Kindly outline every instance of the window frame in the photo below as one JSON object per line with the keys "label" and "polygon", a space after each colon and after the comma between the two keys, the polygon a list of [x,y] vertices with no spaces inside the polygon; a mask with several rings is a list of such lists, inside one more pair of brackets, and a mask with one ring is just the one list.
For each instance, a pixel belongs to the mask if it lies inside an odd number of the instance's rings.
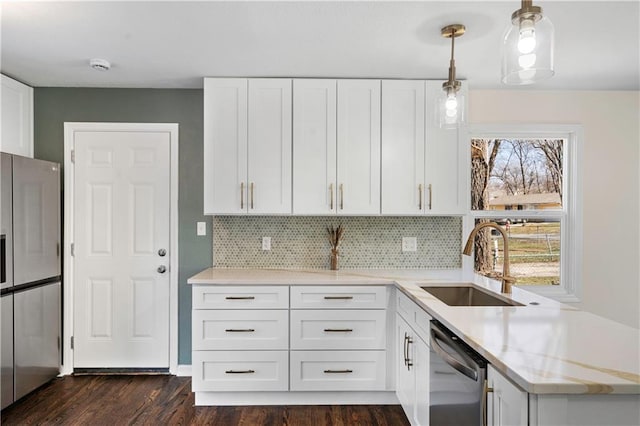
{"label": "window frame", "polygon": [[[582,180],[581,165],[583,130],[581,125],[553,124],[523,124],[519,125],[509,124],[492,124],[488,125],[469,125],[462,136],[466,149],[463,157],[465,176],[465,209],[467,213],[463,218],[463,246],[477,219],[495,219],[507,216],[512,218],[560,219],[561,232],[560,285],[541,286],[537,285],[521,285],[520,288],[563,302],[580,302],[582,293]],[[505,211],[474,211],[470,210],[471,150],[471,139],[496,139],[494,138],[515,139],[564,139],[563,150],[563,204],[561,209],[533,210],[509,210],[507,215]],[[473,256],[462,256],[462,270],[464,278],[476,282],[486,282],[491,279],[474,272]]]}

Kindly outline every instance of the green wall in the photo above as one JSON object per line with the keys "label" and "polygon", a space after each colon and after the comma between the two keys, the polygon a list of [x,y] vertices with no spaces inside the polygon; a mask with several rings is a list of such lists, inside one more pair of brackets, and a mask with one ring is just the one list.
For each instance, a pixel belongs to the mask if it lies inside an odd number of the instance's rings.
{"label": "green wall", "polygon": [[[186,283],[187,278],[210,266],[212,261],[211,220],[203,214],[203,90],[185,89],[118,89],[62,88],[34,88],[34,143],[35,157],[64,164],[64,122],[129,122],[152,123],[179,123],[179,340],[179,364],[191,364],[191,289]],[[207,221],[208,237],[196,237],[196,221]]]}

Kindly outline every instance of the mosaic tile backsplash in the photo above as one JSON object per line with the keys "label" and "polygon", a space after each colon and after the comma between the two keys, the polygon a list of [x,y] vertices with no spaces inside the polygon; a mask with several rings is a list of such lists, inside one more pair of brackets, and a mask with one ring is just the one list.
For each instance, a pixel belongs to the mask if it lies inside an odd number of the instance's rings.
{"label": "mosaic tile backsplash", "polygon": [[[345,230],[340,247],[339,269],[372,268],[416,268],[445,269],[461,267],[462,220],[458,217],[349,217],[213,216],[213,266],[225,268],[296,268],[329,269],[330,247],[327,234],[327,226],[342,224]],[[417,252],[403,252],[401,248],[402,237],[417,237]],[[262,236],[271,237],[271,251],[262,251]]]}

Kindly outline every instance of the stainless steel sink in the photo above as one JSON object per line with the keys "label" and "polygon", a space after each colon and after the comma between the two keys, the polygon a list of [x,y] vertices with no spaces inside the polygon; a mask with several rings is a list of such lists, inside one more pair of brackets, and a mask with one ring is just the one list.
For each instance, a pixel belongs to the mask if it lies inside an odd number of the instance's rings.
{"label": "stainless steel sink", "polygon": [[434,287],[426,286],[421,288],[434,296],[449,306],[524,306],[524,305],[514,301],[498,297],[493,295],[488,292],[472,286],[436,286]]}

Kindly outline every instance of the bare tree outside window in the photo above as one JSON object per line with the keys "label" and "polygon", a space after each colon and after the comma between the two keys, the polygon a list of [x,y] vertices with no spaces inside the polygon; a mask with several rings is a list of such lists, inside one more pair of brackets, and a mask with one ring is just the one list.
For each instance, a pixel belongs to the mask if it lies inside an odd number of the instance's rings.
{"label": "bare tree outside window", "polygon": [[[511,211],[562,209],[563,161],[563,139],[506,139],[471,139],[471,209],[477,211],[492,211],[496,213],[493,219],[479,218],[476,222],[496,221],[504,226],[509,236],[511,268],[519,283],[536,284],[559,284],[560,268],[560,220],[541,220],[536,218],[508,217]],[[474,261],[476,271],[486,276],[497,276],[502,266],[502,241],[487,229],[477,234]]]}

